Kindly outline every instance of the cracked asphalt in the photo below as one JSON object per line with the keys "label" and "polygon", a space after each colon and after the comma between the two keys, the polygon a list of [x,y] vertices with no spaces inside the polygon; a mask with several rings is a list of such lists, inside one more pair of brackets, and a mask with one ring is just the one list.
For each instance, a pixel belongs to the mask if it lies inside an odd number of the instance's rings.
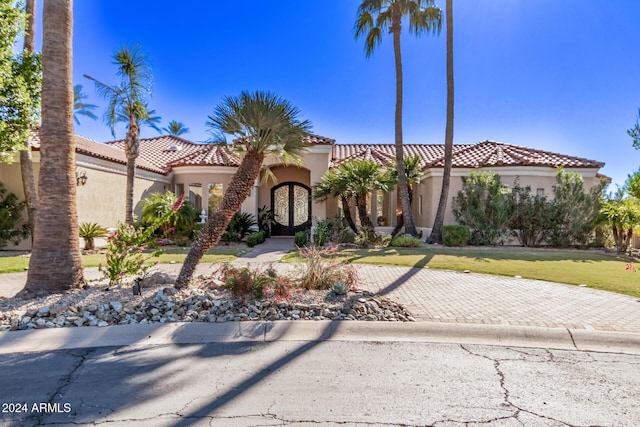
{"label": "cracked asphalt", "polygon": [[[640,356],[619,354],[531,348],[404,342],[276,341],[147,346],[143,347],[107,347],[5,355],[0,363],[1,403],[48,403],[59,412],[0,413],[0,426],[219,426],[273,426],[277,425],[370,426],[636,426],[640,424]],[[71,407],[67,414],[63,409],[65,404]]]}

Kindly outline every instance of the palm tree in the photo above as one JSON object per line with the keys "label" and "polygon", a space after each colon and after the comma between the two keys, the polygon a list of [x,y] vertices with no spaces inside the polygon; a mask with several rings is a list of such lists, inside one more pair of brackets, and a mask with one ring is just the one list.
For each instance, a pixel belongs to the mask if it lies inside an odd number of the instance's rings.
{"label": "palm tree", "polygon": [[27,296],[52,293],[80,287],[84,284],[82,262],[78,238],[79,233],[76,205],[75,153],[73,123],[72,50],[72,0],[44,1],[43,39],[42,120],[41,133],[41,161],[39,179],[39,206],[26,285],[21,294]]}
{"label": "palm tree", "polygon": [[364,231],[374,232],[374,225],[370,219],[367,209],[367,196],[375,190],[388,191],[395,183],[391,171],[370,160],[355,159],[346,162],[339,166],[342,170],[347,181],[347,190],[355,195],[357,209],[361,225]]}
{"label": "palm tree", "polygon": [[287,101],[269,92],[243,92],[237,97],[226,97],[215,109],[213,115],[208,117],[207,125],[218,134],[217,143],[226,144],[224,135],[231,135],[235,137],[233,148],[238,151],[242,159],[216,211],[211,214],[192,246],[176,281],[175,288],[187,287],[197,264],[207,250],[218,242],[234,213],[240,209],[242,203],[249,195],[259,175],[266,155],[276,157],[285,163],[300,162],[300,155],[308,148],[307,136],[312,124],[307,120],[303,121],[299,120],[299,110]]}
{"label": "palm tree", "polygon": [[[20,166],[28,218],[28,222],[29,226],[32,231],[31,236],[33,244],[33,231],[35,227],[35,219],[37,215],[38,197],[34,173],[30,140],[27,138],[24,142],[25,149],[20,152]],[[24,52],[29,54],[31,58],[34,53],[35,29],[35,0],[26,0],[25,10],[27,15],[27,22],[24,40]]]}
{"label": "palm tree", "polygon": [[349,204],[350,199],[354,196],[348,187],[349,182],[347,176],[340,167],[334,167],[326,172],[322,177],[320,182],[314,186],[313,195],[314,199],[321,201],[325,201],[329,198],[339,198],[347,223],[354,233],[358,235],[358,230],[354,222]]}
{"label": "palm tree", "polygon": [[167,127],[162,129],[164,131],[171,135],[179,136],[185,134],[189,132],[189,128],[186,127],[182,122],[178,122],[174,120],[170,121]]}
{"label": "palm tree", "polygon": [[393,41],[395,61],[396,79],[395,134],[395,145],[398,175],[398,190],[400,194],[406,233],[416,236],[417,232],[412,215],[406,179],[403,164],[404,160],[402,126],[403,84],[401,49],[400,39],[402,28],[402,19],[407,16],[409,20],[409,31],[416,35],[429,32],[438,33],[441,27],[441,10],[435,6],[433,0],[363,0],[359,7],[355,28],[355,38],[365,36],[365,55],[370,57],[375,49],[381,42],[383,32],[389,32],[393,34]]}
{"label": "palm tree", "polygon": [[161,118],[154,116],[155,112],[148,107],[147,98],[151,96],[151,84],[152,80],[151,69],[147,58],[137,46],[132,48],[124,47],[118,50],[114,55],[113,63],[117,66],[117,75],[122,79],[118,86],[107,85],[86,74],[85,77],[94,82],[97,92],[108,101],[108,106],[105,116],[105,121],[110,127],[113,136],[115,137],[115,125],[121,121],[127,124],[127,133],[124,146],[127,159],[127,174],[125,216],[125,222],[133,225],[133,200],[135,169],[135,163],[139,153],[139,146],[140,126],[144,124],[160,131],[157,124]]}
{"label": "palm tree", "polygon": [[76,124],[80,125],[80,121],[78,117],[80,115],[88,117],[93,120],[97,120],[97,116],[92,111],[98,107],[93,104],[84,103],[83,100],[87,98],[87,95],[83,93],[82,89],[82,85],[78,84],[73,86],[74,94],[74,111],[73,118]]}
{"label": "palm tree", "polygon": [[[420,183],[424,174],[424,170],[420,163],[421,163],[421,159],[419,155],[415,154],[407,157],[404,161],[404,171],[406,178],[408,192],[410,204],[413,202],[413,190],[415,186]],[[399,214],[396,225],[391,234],[393,236],[397,235],[404,225],[404,216]],[[398,176],[397,169],[395,168],[391,171],[393,180],[397,183]]]}
{"label": "palm tree", "polygon": [[445,142],[444,167],[442,187],[438,208],[431,234],[428,240],[429,243],[442,243],[442,230],[450,185],[453,149],[454,115],[454,80],[453,57],[453,11],[452,0],[446,0],[446,46],[447,51],[446,56],[447,60],[447,102]]}

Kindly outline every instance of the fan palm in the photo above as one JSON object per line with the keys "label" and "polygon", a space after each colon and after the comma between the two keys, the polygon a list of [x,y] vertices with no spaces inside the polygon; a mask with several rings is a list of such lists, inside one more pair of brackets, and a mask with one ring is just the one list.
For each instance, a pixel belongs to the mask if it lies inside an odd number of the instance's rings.
{"label": "fan palm", "polygon": [[389,170],[372,161],[368,160],[355,159],[344,163],[339,166],[347,181],[347,191],[355,195],[356,201],[356,206],[360,220],[361,225],[365,230],[374,231],[374,226],[370,219],[367,209],[367,195],[376,190],[385,191],[389,191],[394,184],[394,180]]}
{"label": "fan palm", "polygon": [[127,131],[124,147],[127,160],[127,174],[125,216],[125,222],[133,225],[133,199],[135,168],[135,163],[139,153],[140,125],[146,125],[160,131],[157,124],[161,118],[154,116],[155,111],[148,108],[147,98],[151,96],[151,84],[152,80],[151,69],[147,58],[137,46],[132,48],[124,47],[118,50],[114,55],[113,62],[117,67],[117,75],[121,80],[119,85],[113,86],[101,82],[90,76],[84,76],[95,83],[97,93],[107,100],[108,106],[104,118],[114,137],[116,124],[122,122],[126,123]]}
{"label": "fan palm", "polygon": [[179,136],[185,134],[189,132],[189,128],[186,127],[182,122],[178,122],[174,120],[173,120],[169,122],[168,126],[162,129],[164,131],[170,135]]}
{"label": "fan palm", "polygon": [[330,198],[339,198],[346,220],[350,228],[357,234],[358,230],[353,220],[349,204],[350,199],[355,195],[348,189],[349,180],[347,176],[340,167],[336,167],[329,170],[322,176],[321,181],[314,186],[313,197],[319,201],[324,201]]}
{"label": "fan palm", "polygon": [[442,230],[450,185],[451,171],[452,167],[454,120],[454,80],[453,57],[453,11],[452,0],[446,0],[446,39],[447,51],[446,55],[447,81],[447,103],[445,141],[445,147],[443,180],[440,198],[434,224],[428,242],[431,243],[442,243]]}
{"label": "fan palm", "polygon": [[206,251],[220,239],[234,213],[238,211],[242,203],[249,195],[260,173],[265,156],[274,157],[285,163],[297,163],[301,161],[300,155],[304,153],[309,145],[306,138],[312,124],[307,120],[302,121],[298,118],[300,111],[287,101],[269,92],[243,92],[237,97],[225,97],[208,118],[207,125],[217,137],[213,142],[226,145],[226,135],[236,136],[232,147],[242,159],[216,211],[211,214],[189,251],[175,285],[178,289],[187,286],[191,280],[195,267]]}
{"label": "fan palm", "polygon": [[87,98],[87,95],[83,93],[82,89],[82,85],[78,84],[73,86],[74,94],[74,111],[73,118],[76,124],[80,125],[79,115],[87,117],[93,120],[97,120],[97,116],[92,111],[98,107],[96,105],[92,104],[85,103],[83,100]]}
{"label": "fan palm", "polygon": [[400,42],[403,18],[407,17],[409,21],[409,32],[418,35],[430,32],[436,33],[440,31],[441,25],[441,10],[435,6],[433,0],[363,0],[359,7],[355,28],[355,38],[365,37],[365,54],[369,58],[382,40],[382,34],[386,32],[392,33],[394,50],[396,77],[395,134],[395,145],[398,175],[398,190],[400,194],[406,233],[413,235],[417,234],[411,210],[407,184],[403,164],[404,160],[402,127],[403,83],[401,48]]}
{"label": "fan palm", "polygon": [[[404,171],[407,184],[407,188],[410,204],[413,202],[413,190],[415,186],[420,183],[424,174],[424,170],[420,163],[421,163],[421,159],[419,155],[412,155],[404,159]],[[394,229],[391,233],[392,236],[397,235],[404,225],[404,215],[399,215]],[[398,179],[397,164],[396,167],[391,170],[392,177],[396,183]]]}
{"label": "fan palm", "polygon": [[43,22],[43,63],[41,147],[41,158],[39,180],[39,204],[26,285],[22,295],[61,292],[68,289],[81,287],[84,283],[82,262],[78,240],[78,227],[76,201],[75,152],[73,125],[72,44],[72,1],[44,1]]}

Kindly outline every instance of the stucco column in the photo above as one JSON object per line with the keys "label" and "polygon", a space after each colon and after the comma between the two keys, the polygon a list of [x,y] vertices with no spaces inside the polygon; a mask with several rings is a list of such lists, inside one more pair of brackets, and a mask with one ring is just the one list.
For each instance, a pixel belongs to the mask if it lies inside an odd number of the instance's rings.
{"label": "stucco column", "polygon": [[[327,219],[327,213],[326,202],[322,201],[322,202],[315,201],[312,196],[312,216],[320,220]],[[310,185],[313,195],[313,187],[316,183],[320,182],[322,177],[327,170],[310,169]]]}
{"label": "stucco column", "polygon": [[202,209],[204,209],[207,213],[208,211],[209,191],[209,183],[205,182],[201,184]]}
{"label": "stucco column", "polygon": [[[245,200],[242,204],[241,209],[242,212],[247,212],[252,214],[256,216],[256,220],[258,213],[258,209],[261,205],[260,204],[261,201],[258,200],[259,188],[259,178],[255,182],[250,194]],[[263,206],[264,205],[270,206],[270,204],[266,201],[262,202]]]}

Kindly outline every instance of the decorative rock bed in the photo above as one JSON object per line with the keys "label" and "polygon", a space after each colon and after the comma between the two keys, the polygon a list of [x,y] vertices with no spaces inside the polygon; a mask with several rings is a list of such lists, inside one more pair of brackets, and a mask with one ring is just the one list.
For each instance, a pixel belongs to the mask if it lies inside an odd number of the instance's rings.
{"label": "decorative rock bed", "polygon": [[130,296],[130,289],[124,289],[127,293],[119,292],[111,293],[109,289],[92,289],[83,292],[93,293],[92,298],[74,299],[72,293],[61,297],[22,304],[20,300],[7,300],[0,304],[0,331],[65,327],[98,326],[176,322],[215,322],[269,320],[323,320],[416,321],[404,306],[384,297],[365,292],[352,292],[347,295],[339,296],[327,291],[296,291],[286,301],[249,299],[243,300],[233,298],[228,291],[216,286],[212,281],[202,281],[199,286],[179,291],[171,287],[146,288],[143,297]]}

